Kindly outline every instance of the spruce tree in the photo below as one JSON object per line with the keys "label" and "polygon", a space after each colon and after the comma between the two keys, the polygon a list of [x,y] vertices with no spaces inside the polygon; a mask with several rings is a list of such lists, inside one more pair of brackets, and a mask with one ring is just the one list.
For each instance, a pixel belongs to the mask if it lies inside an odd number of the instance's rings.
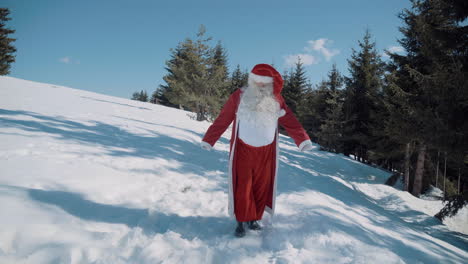
{"label": "spruce tree", "polygon": [[328,80],[322,84],[324,84],[322,90],[323,90],[322,99],[325,104],[323,106],[324,108],[323,113],[324,117],[320,126],[318,134],[319,142],[324,149],[337,153],[342,151],[342,142],[344,118],[343,111],[344,98],[342,88],[344,80],[336,67],[336,64],[333,64],[332,68],[328,75]]}
{"label": "spruce tree", "polygon": [[144,102],[148,102],[148,96],[146,91],[142,90],[139,92],[135,92],[133,93],[131,98],[132,100],[136,100]]}
{"label": "spruce tree", "polygon": [[305,76],[305,70],[302,62],[301,62],[299,58],[295,65],[295,69],[291,73],[284,76],[285,81],[282,92],[282,95],[285,101],[288,106],[296,115],[301,115],[297,113],[299,104],[300,105],[303,98],[304,90],[306,89],[307,79]]}
{"label": "spruce tree", "polygon": [[[373,118],[378,121],[373,123],[371,127],[373,136],[369,152],[369,159],[381,167],[385,168],[392,171],[396,168],[401,169],[403,165],[402,164],[406,150],[408,140],[400,140],[408,134],[395,136],[397,134],[389,130],[399,130],[397,132],[405,133],[408,129],[401,126],[400,125],[390,124],[390,122],[404,124],[394,119],[396,118],[404,118],[406,114],[405,112],[406,108],[400,105],[404,103],[404,99],[398,98],[398,96],[392,97],[394,93],[390,84],[394,77],[389,71],[384,75],[383,90],[381,96],[377,97],[376,109]],[[391,102],[394,98],[395,102]],[[411,152],[411,145],[409,150]]]}
{"label": "spruce tree", "polygon": [[0,8],[0,75],[8,75],[10,72],[11,63],[15,62],[15,56],[13,55],[16,51],[16,48],[12,44],[16,39],[10,37],[8,36],[16,31],[6,27],[6,22],[12,19],[8,17],[10,13],[9,9],[5,8]]}
{"label": "spruce tree", "polygon": [[227,56],[227,52],[219,41],[215,47],[209,49],[209,53],[207,57],[207,63],[208,73],[207,77],[208,95],[206,99],[206,110],[207,112],[206,119],[213,121],[218,115],[223,103],[226,101],[229,96],[229,87],[230,83],[229,78]]}
{"label": "spruce tree", "polygon": [[216,50],[209,46],[210,37],[205,38],[206,30],[202,24],[197,34],[197,39],[193,40],[189,38],[179,44],[176,49],[172,50],[171,59],[166,62],[168,74],[163,78],[167,84],[164,95],[169,99],[170,103],[178,105],[196,113],[196,120],[200,121],[210,119],[215,119],[223,101],[223,92],[227,86],[225,72],[225,68],[215,64],[219,61],[216,55]]}
{"label": "spruce tree", "polygon": [[176,108],[180,107],[178,105],[174,104],[171,103],[167,97],[169,86],[165,85],[159,85],[157,89],[153,92],[151,98],[150,97],[150,102],[154,104],[158,104],[170,107]]}
{"label": "spruce tree", "polygon": [[313,90],[311,85],[307,84],[307,88],[304,93],[303,98],[301,101],[299,113],[298,118],[300,120],[308,134],[312,140],[321,144],[325,144],[322,139],[320,132],[320,128],[324,123],[327,118],[326,116],[327,104],[326,100],[329,98],[329,91],[327,86],[327,82],[323,79]]}
{"label": "spruce tree", "polygon": [[213,55],[213,65],[220,68],[221,73],[222,77],[222,81],[224,81],[228,79],[228,74],[229,76],[228,70],[228,66],[227,52],[223,46],[222,45],[220,41],[219,41],[214,48]]}
{"label": "spruce tree", "polygon": [[335,62],[332,66],[332,68],[328,74],[328,81],[327,83],[329,88],[331,92],[335,92],[337,90],[341,89],[344,83],[344,78],[338,70]]}
{"label": "spruce tree", "polygon": [[221,91],[222,100],[224,101],[230,95],[229,91],[230,85],[229,79],[228,64],[227,52],[219,41],[214,48],[212,52],[213,53],[212,58],[212,62],[210,68],[210,74],[217,77],[221,85],[218,87]]}
{"label": "spruce tree", "polygon": [[242,72],[240,68],[240,65],[237,65],[236,69],[233,72],[230,78],[230,84],[228,89],[228,93],[230,94],[234,92],[237,89],[246,86],[248,81],[248,72],[246,71]]}
{"label": "spruce tree", "polygon": [[177,103],[174,103],[169,99],[172,88],[172,83],[174,83],[178,76],[176,76],[173,69],[181,67],[182,63],[186,58],[186,52],[184,48],[183,50],[181,43],[175,48],[170,50],[171,54],[170,55],[170,59],[166,61],[166,65],[165,69],[167,73],[163,78],[166,84],[162,84],[158,86],[158,88],[154,91],[152,97],[155,99],[152,101],[158,102],[163,105],[176,108],[183,108],[181,104]]}
{"label": "spruce tree", "polygon": [[327,108],[325,113],[326,117],[324,121],[320,127],[319,136],[319,141],[324,148],[328,151],[338,153],[342,151],[342,146],[343,126],[344,122],[343,113],[343,102],[342,97],[340,91],[331,91],[330,94],[330,98],[326,100]]}
{"label": "spruce tree", "polygon": [[371,128],[374,122],[380,122],[380,120],[375,120],[374,115],[376,111],[377,99],[382,90],[382,82],[384,65],[381,60],[380,56],[375,48],[375,42],[370,42],[371,34],[367,29],[363,41],[359,41],[360,51],[352,50],[352,55],[350,60],[348,60],[349,65],[350,77],[345,77],[346,87],[346,98],[344,107],[345,115],[345,131],[344,148],[345,154],[353,154],[359,160],[363,162],[369,162],[368,149],[370,148],[373,137]]}
{"label": "spruce tree", "polygon": [[403,113],[399,115],[391,114],[392,124],[407,128],[403,133],[401,130],[389,128],[396,137],[406,141],[417,148],[419,162],[416,165],[412,193],[417,196],[422,192],[430,181],[423,178],[425,162],[425,157],[440,151],[448,154],[448,162],[450,166],[460,167],[464,156],[468,147],[468,125],[465,117],[468,112],[468,87],[466,76],[467,68],[467,27],[459,25],[459,20],[462,13],[456,7],[459,1],[439,0],[428,0],[424,1],[412,1],[412,8],[403,10],[399,16],[406,23],[400,30],[404,36],[399,42],[406,49],[407,55],[390,54],[393,71],[393,81],[390,86],[393,92],[388,101],[392,104],[401,106],[395,108]]}

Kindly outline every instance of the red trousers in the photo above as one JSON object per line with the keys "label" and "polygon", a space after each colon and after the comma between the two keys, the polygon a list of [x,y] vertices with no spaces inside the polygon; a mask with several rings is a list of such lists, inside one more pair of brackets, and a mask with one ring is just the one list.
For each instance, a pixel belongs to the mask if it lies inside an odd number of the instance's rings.
{"label": "red trousers", "polygon": [[237,221],[242,221],[240,222],[259,220],[261,219],[267,202],[271,195],[271,180],[275,147],[273,143],[265,146],[255,147],[247,144],[238,137],[236,144],[236,181],[234,193],[234,208]]}

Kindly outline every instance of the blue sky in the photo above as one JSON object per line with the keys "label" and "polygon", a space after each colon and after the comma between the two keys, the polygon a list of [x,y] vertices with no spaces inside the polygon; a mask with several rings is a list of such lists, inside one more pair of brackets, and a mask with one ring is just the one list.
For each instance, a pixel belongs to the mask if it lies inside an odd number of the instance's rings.
{"label": "blue sky", "polygon": [[163,82],[162,77],[166,74],[164,62],[170,58],[170,48],[174,48],[187,37],[195,38],[200,24],[206,25],[207,35],[213,38],[212,45],[219,41],[227,48],[230,72],[239,64],[244,69],[250,70],[257,63],[272,63],[282,73],[290,67],[299,54],[306,65],[307,76],[314,85],[324,78],[334,62],[343,74],[348,75],[348,63],[352,49],[358,49],[358,40],[362,40],[366,27],[370,30],[379,52],[388,49],[400,50],[397,39],[402,38],[398,28],[403,23],[396,15],[404,8],[410,7],[410,0],[300,1],[240,1],[179,1],[119,0],[40,0],[2,0],[2,7],[8,7],[11,12],[7,27],[17,31],[11,36],[17,39],[14,44],[17,49],[16,61],[12,66],[10,76],[34,81],[50,83],[127,98],[136,90],[145,90],[151,93]]}

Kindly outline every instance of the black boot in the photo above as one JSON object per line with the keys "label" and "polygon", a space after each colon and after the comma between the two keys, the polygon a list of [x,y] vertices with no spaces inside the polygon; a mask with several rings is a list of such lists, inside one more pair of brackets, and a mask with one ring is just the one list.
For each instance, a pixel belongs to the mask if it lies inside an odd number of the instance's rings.
{"label": "black boot", "polygon": [[262,229],[260,225],[259,225],[257,221],[249,221],[248,224],[249,229],[254,230],[260,230]]}
{"label": "black boot", "polygon": [[235,230],[235,236],[237,237],[241,237],[245,236],[245,231],[244,227],[243,222],[239,222],[238,220],[238,225],[236,229]]}

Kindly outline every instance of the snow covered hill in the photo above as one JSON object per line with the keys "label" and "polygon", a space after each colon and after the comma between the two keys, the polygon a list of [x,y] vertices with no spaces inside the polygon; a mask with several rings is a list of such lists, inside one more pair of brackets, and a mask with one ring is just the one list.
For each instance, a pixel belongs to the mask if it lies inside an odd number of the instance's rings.
{"label": "snow covered hill", "polygon": [[[245,238],[233,237],[235,222],[227,216],[227,188],[228,130],[211,152],[199,148],[199,142],[210,123],[191,120],[189,112],[55,85],[33,82],[10,77],[0,77],[0,263],[283,263],[468,263],[468,225],[452,224],[451,230],[431,216],[441,208],[441,202],[422,200],[383,184],[389,176],[387,172],[363,165],[344,156],[319,151],[317,147],[310,153],[300,153],[290,138],[281,136],[281,153],[278,184],[277,213],[274,219],[265,219],[263,232],[249,231]],[[466,209],[461,215],[468,222]]]}

